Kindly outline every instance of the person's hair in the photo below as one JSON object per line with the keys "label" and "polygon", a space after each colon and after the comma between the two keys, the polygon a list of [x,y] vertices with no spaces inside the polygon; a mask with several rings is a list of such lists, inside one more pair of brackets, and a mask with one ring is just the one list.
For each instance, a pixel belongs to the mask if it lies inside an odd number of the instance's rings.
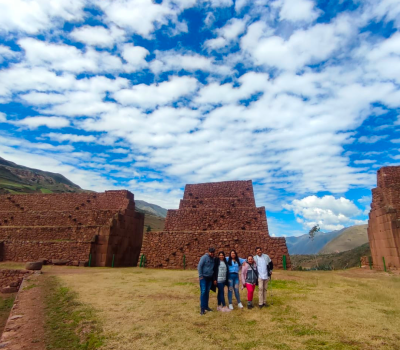
{"label": "person's hair", "polygon": [[232,249],[229,255],[228,263],[231,267],[232,265],[232,260],[233,260],[231,256],[231,253],[233,252],[235,253],[235,257],[237,264],[238,262],[239,267],[241,266],[240,261],[239,257],[238,259],[238,255],[236,251],[237,250]]}
{"label": "person's hair", "polygon": [[218,257],[220,254],[224,254],[223,255],[225,258],[225,254],[224,251],[219,251],[218,253]]}
{"label": "person's hair", "polygon": [[248,257],[250,257],[254,258],[255,257],[251,254],[248,254],[247,259],[248,261]]}
{"label": "person's hair", "polygon": [[215,248],[211,247],[208,249],[210,253],[214,253],[215,252]]}
{"label": "person's hair", "polygon": [[258,249],[262,250],[262,248],[258,246],[258,247],[255,248],[255,251],[259,250]]}

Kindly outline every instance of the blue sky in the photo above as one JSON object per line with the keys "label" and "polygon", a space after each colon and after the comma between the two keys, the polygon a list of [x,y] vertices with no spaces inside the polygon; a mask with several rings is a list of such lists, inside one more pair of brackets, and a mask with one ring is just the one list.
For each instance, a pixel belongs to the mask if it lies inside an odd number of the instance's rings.
{"label": "blue sky", "polygon": [[68,1],[26,0],[0,0],[0,156],[23,165],[63,174],[83,188],[100,191],[127,187],[138,198],[169,208],[177,208],[186,183],[253,179],[258,206],[266,206],[271,235],[302,235],[317,222],[325,232],[366,221],[378,167],[399,164],[400,50],[400,0],[365,1],[259,0],[164,0],[72,0]]}

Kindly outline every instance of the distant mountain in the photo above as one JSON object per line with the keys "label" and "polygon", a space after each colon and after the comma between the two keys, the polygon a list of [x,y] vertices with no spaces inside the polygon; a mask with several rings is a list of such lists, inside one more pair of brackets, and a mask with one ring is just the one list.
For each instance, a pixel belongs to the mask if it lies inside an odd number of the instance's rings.
{"label": "distant mountain", "polygon": [[48,172],[36,169],[28,168],[6,160],[0,157],[0,194],[5,194],[9,193],[13,194],[24,193],[50,193],[73,192],[86,192],[80,188],[80,187],[69,180],[61,174]]}
{"label": "distant mountain", "polygon": [[368,225],[356,225],[342,230],[341,234],[336,237],[326,244],[319,252],[321,254],[337,253],[353,249],[362,245],[368,242],[368,236],[367,231]]}
{"label": "distant mountain", "polygon": [[288,249],[290,255],[299,254],[316,254],[329,242],[333,239],[341,234],[343,230],[337,230],[339,231],[334,231],[327,233],[320,232],[316,234],[313,240],[310,239],[308,234],[303,235],[296,237],[286,237],[286,242]]}
{"label": "distant mountain", "polygon": [[140,200],[135,200],[136,208],[140,210],[137,211],[142,211],[146,213],[165,218],[167,214],[167,209],[161,207],[157,205]]}

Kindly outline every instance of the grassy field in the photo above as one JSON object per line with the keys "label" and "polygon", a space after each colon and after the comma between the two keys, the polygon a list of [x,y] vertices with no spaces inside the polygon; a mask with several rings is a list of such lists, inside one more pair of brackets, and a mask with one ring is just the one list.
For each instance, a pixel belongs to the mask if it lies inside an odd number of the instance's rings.
{"label": "grassy field", "polygon": [[[273,297],[268,296],[271,306],[263,309],[243,310],[236,309],[230,313],[211,312],[204,316],[199,316],[199,292],[196,271],[179,271],[132,268],[118,269],[91,268],[85,269],[64,269],[57,274],[60,284],[75,294],[78,301],[94,310],[102,329],[103,348],[108,350],[155,349],[305,349],[400,349],[400,276],[359,269],[329,272],[317,271],[310,272],[276,271],[272,287]],[[211,293],[211,307],[216,309],[216,295]],[[247,300],[242,291],[242,302]]]}

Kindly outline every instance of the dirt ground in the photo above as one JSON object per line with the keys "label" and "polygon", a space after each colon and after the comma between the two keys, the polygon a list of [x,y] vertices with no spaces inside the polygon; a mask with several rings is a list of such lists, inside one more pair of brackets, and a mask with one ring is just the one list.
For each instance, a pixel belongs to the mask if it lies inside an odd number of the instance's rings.
{"label": "dirt ground", "polygon": [[[77,292],[80,301],[93,307],[102,323],[106,341],[103,349],[127,350],[136,349],[188,349],[260,349],[298,349],[311,350],[316,349],[345,350],[400,349],[400,278],[394,274],[360,269],[341,271],[312,271],[308,272],[286,271],[275,271],[268,298],[270,307],[264,309],[238,310],[234,301],[235,309],[232,313],[213,312],[201,317],[199,313],[199,289],[195,271],[179,271],[132,268],[120,269],[110,269],[92,268],[79,271],[58,269],[57,274],[65,285]],[[216,295],[211,292],[210,307],[216,309]],[[241,294],[242,301],[246,305],[246,289]],[[256,293],[255,304],[259,300]]]}
{"label": "dirt ground", "polygon": [[[366,269],[354,269],[339,271],[311,271],[307,272],[287,271],[276,271],[273,275],[273,282],[268,293],[269,308],[239,311],[234,300],[235,310],[230,313],[213,312],[200,317],[198,308],[199,291],[196,271],[182,271],[133,268],[82,268],[55,266],[45,266],[43,275],[34,275],[24,285],[11,316],[18,316],[7,326],[2,341],[9,344],[4,349],[15,350],[45,350],[45,316],[43,280],[48,276],[57,276],[61,283],[77,293],[80,302],[93,308],[102,326],[105,342],[101,350],[194,349],[267,350],[271,349],[332,350],[400,350],[400,275],[396,272],[387,273]],[[210,306],[216,310],[216,294],[210,293]],[[246,306],[246,289],[241,294],[242,302]],[[255,293],[255,305],[259,301]]]}
{"label": "dirt ground", "polygon": [[44,313],[44,299],[42,284],[43,280],[41,275],[33,275],[24,281],[13,307],[8,322],[1,338],[1,343],[4,345],[3,348],[9,350],[45,350],[44,335],[44,324],[45,320]]}

